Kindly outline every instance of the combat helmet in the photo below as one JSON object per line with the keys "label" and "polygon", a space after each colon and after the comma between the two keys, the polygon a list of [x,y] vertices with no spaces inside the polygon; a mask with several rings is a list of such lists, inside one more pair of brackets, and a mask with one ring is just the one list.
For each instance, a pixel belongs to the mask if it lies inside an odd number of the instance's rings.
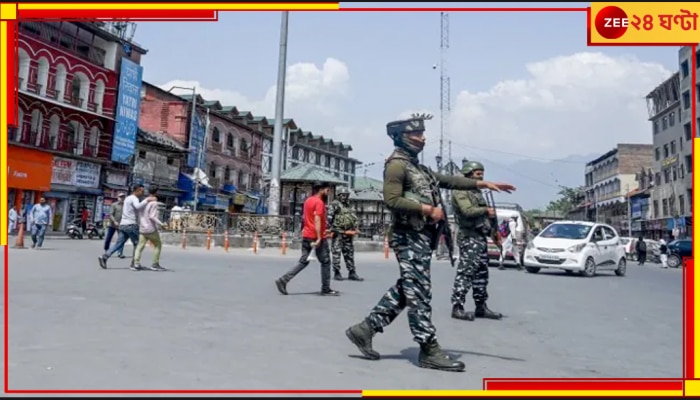
{"label": "combat helmet", "polygon": [[463,166],[461,171],[463,175],[468,175],[475,171],[479,170],[484,171],[485,169],[482,163],[475,161],[463,161]]}
{"label": "combat helmet", "polygon": [[349,197],[350,192],[348,188],[344,186],[343,186],[336,188],[336,194],[337,196],[344,195],[348,195]]}
{"label": "combat helmet", "polygon": [[410,119],[401,120],[389,122],[387,125],[387,135],[395,141],[399,140],[403,134],[408,133],[425,132],[425,125],[424,121],[432,119],[432,115],[426,114],[413,114]]}

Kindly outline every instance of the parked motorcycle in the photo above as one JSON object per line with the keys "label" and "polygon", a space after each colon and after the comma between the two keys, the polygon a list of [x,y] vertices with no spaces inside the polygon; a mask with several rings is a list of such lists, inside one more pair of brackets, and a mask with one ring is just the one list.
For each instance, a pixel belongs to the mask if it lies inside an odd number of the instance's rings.
{"label": "parked motorcycle", "polygon": [[104,239],[104,232],[99,229],[97,224],[91,223],[89,223],[86,228],[86,233],[89,239],[93,239],[96,237],[100,239]]}
{"label": "parked motorcycle", "polygon": [[69,222],[66,229],[66,234],[72,239],[80,239],[84,238],[79,225],[80,221],[79,220],[76,220]]}

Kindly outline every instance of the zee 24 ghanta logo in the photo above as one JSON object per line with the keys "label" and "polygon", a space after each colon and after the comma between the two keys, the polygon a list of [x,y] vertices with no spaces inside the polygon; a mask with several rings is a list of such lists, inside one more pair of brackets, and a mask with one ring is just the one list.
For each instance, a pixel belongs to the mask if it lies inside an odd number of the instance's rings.
{"label": "zee 24 ghanta logo", "polygon": [[637,31],[651,31],[655,29],[659,30],[657,26],[669,31],[676,29],[687,31],[697,29],[697,25],[698,13],[692,13],[688,10],[680,9],[678,13],[674,14],[658,14],[654,15],[650,14],[639,15],[633,14],[630,16],[621,8],[614,6],[608,6],[601,9],[597,14],[595,18],[595,28],[599,35],[606,39],[617,39],[623,36],[630,27]]}

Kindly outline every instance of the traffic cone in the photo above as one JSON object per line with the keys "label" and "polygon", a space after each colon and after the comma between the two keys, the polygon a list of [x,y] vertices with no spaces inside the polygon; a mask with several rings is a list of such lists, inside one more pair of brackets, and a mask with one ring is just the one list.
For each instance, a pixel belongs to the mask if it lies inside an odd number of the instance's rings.
{"label": "traffic cone", "polygon": [[287,233],[285,232],[283,232],[282,237],[282,254],[285,255],[286,255],[287,245]]}
{"label": "traffic cone", "polygon": [[206,248],[208,250],[210,250],[211,246],[212,238],[211,229],[208,229],[207,231]]}
{"label": "traffic cone", "polygon": [[228,231],[227,229],[224,233],[224,250],[227,252],[229,252],[229,238]]}
{"label": "traffic cone", "polygon": [[258,251],[258,235],[257,230],[255,233],[254,231],[253,249],[253,250],[256,255]]}
{"label": "traffic cone", "polygon": [[384,258],[387,259],[389,258],[389,249],[388,236],[385,236],[384,243]]}
{"label": "traffic cone", "polygon": [[25,249],[24,244],[25,226],[26,225],[22,222],[19,223],[19,228],[18,233],[14,247],[14,248],[19,249]]}
{"label": "traffic cone", "polygon": [[186,241],[187,243],[186,236],[186,230],[184,229],[182,230],[181,247],[182,249],[186,249]]}

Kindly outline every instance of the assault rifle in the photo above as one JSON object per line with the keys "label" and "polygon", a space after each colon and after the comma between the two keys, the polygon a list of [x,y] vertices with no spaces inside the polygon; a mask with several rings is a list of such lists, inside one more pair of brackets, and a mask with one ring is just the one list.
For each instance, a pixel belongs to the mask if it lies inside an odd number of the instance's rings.
{"label": "assault rifle", "polygon": [[495,211],[493,217],[488,217],[491,227],[496,230],[494,241],[499,250],[499,253],[502,257],[503,253],[503,250],[501,241],[495,239],[502,239],[500,236],[499,225],[497,216],[495,212],[496,208],[495,207],[495,203],[493,195],[493,192],[489,190],[486,193],[486,199],[487,207],[491,208]]}
{"label": "assault rifle", "polygon": [[448,218],[447,213],[447,209],[444,204],[443,199],[438,189],[437,194],[437,202],[442,209],[444,216],[442,220],[438,222],[437,228],[438,234],[438,244],[440,236],[444,236],[445,241],[445,245],[447,248],[451,266],[454,267],[455,265],[455,260],[453,255],[454,251],[454,246],[453,235],[451,227]]}

